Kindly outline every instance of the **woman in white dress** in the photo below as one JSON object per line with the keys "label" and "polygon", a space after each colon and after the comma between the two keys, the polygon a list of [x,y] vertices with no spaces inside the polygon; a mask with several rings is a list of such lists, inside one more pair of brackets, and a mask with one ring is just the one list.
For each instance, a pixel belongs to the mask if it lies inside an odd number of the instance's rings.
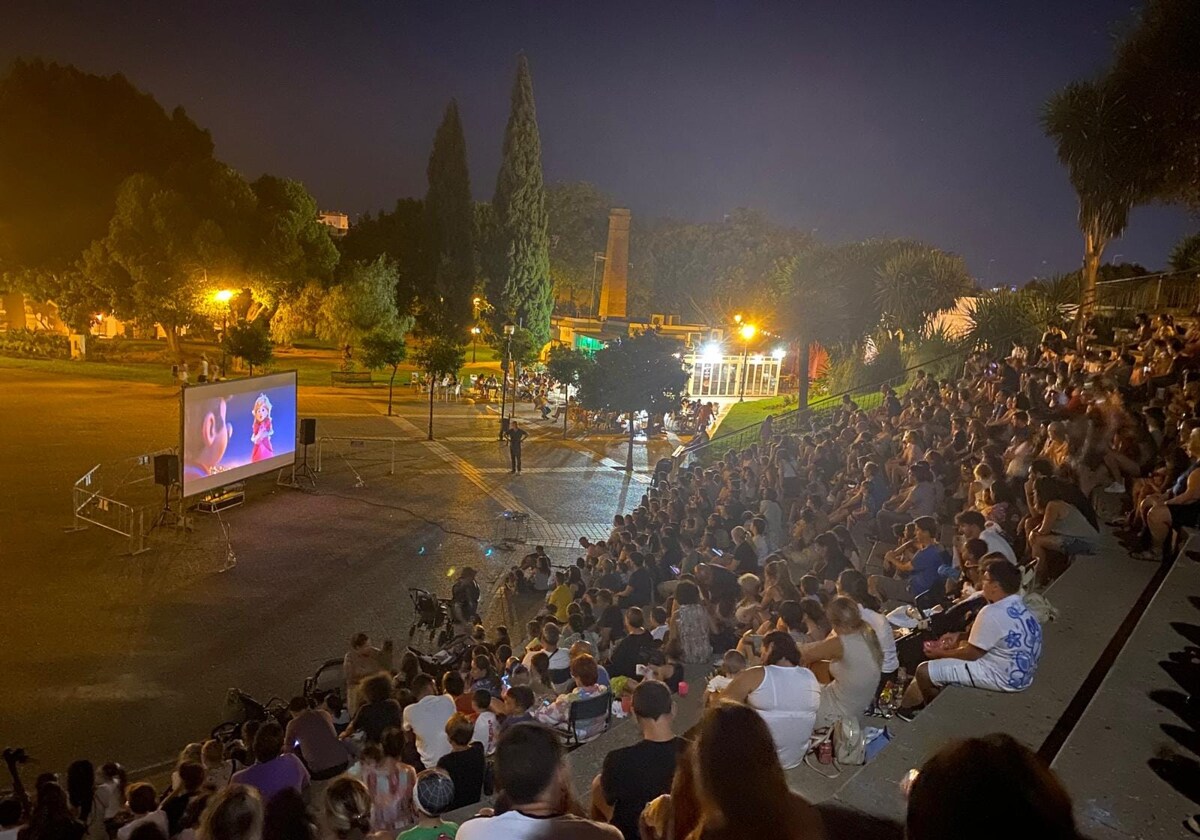
{"label": "woman in white dress", "polygon": [[827,639],[801,647],[802,662],[816,671],[822,683],[820,703],[816,724],[817,728],[829,726],[841,718],[853,718],[859,721],[874,699],[879,686],[883,655],[875,631],[863,618],[858,604],[848,597],[840,596],[832,600],[826,610],[833,632]]}
{"label": "woman in white dress", "polygon": [[763,636],[763,665],[749,668],[736,675],[727,687],[720,692],[720,698],[747,704],[756,710],[766,723],[774,741],[777,755],[784,770],[798,766],[807,751],[821,701],[822,690],[813,672],[801,664],[801,654],[791,636],[786,632],[774,631]]}

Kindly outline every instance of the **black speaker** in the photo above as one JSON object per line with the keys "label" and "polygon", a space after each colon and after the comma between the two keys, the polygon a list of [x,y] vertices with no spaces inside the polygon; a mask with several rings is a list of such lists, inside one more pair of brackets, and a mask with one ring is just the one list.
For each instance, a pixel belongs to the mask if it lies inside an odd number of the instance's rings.
{"label": "black speaker", "polygon": [[302,418],[300,422],[300,444],[305,446],[315,444],[316,442],[316,418]]}
{"label": "black speaker", "polygon": [[154,455],[154,480],[157,485],[168,487],[179,481],[179,464],[178,455],[171,453]]}

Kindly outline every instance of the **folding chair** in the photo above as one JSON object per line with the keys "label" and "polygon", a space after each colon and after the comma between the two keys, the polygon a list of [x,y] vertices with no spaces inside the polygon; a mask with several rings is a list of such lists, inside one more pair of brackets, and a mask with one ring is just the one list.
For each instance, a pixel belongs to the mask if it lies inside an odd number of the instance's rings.
{"label": "folding chair", "polygon": [[[568,708],[568,718],[565,731],[560,730],[568,750],[573,750],[607,731],[611,724],[613,695],[606,691],[601,694],[591,698],[573,701]],[[579,736],[579,726],[589,724],[603,718],[603,728],[581,740]]]}

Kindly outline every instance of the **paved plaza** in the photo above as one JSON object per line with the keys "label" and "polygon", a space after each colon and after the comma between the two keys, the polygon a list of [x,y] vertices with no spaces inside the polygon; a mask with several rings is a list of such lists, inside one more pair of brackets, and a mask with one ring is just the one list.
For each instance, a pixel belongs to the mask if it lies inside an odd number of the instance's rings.
{"label": "paved plaza", "polygon": [[[237,686],[260,700],[299,693],[303,679],[329,658],[342,656],[350,634],[358,629],[404,644],[412,617],[408,586],[448,591],[451,571],[468,563],[480,569],[488,592],[520,554],[491,548],[499,512],[518,508],[530,513],[530,543],[543,542],[556,562],[575,559],[568,547],[581,535],[605,536],[614,510],[635,505],[648,484],[647,468],[674,442],[639,443],[635,451],[638,473],[624,474],[625,443],[615,438],[563,441],[561,427],[528,419],[523,475],[509,475],[507,449],[497,442],[498,416],[493,408],[456,402],[435,405],[435,442],[426,441],[427,405],[421,396],[405,392],[388,418],[385,392],[300,388],[300,415],[317,417],[323,464],[312,493],[277,487],[273,474],[249,482],[247,504],[218,516],[196,515],[191,534],[165,528],[155,532],[149,552],[130,558],[125,540],[95,528],[69,533],[72,482],[92,467],[175,444],[177,392],[162,386],[83,379],[0,368],[6,432],[0,446],[0,539],[6,576],[0,692],[5,699],[6,739],[27,747],[46,766],[63,766],[83,751],[100,760],[118,759],[134,770],[156,766],[223,719],[225,691]],[[337,438],[394,438],[395,474],[389,475],[393,444]],[[220,572],[231,553],[237,566]]]}

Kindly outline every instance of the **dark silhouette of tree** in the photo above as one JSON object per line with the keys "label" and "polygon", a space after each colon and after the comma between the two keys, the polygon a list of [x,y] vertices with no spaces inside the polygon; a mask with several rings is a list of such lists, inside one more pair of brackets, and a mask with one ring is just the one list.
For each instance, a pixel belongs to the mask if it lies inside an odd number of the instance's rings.
{"label": "dark silhouette of tree", "polygon": [[530,70],[525,55],[520,55],[512,93],[510,114],[505,134],[501,164],[492,205],[495,216],[495,240],[489,244],[488,300],[493,304],[496,324],[508,318],[530,330],[539,348],[549,340],[553,292],[550,279],[546,202],[543,180],[540,143]]}
{"label": "dark silhouette of tree", "polygon": [[678,357],[680,344],[651,330],[615,341],[595,353],[594,363],[581,371],[580,400],[584,407],[593,410],[609,410],[629,415],[626,470],[632,473],[635,417],[638,412],[646,411],[651,420],[678,409],[689,375]]}
{"label": "dark silhouette of tree", "polygon": [[423,330],[461,338],[470,327],[473,317],[472,299],[475,285],[474,206],[472,201],[465,140],[456,102],[451,99],[436,134],[427,169],[428,185],[424,206],[433,279],[430,297],[421,302],[418,322]]}

